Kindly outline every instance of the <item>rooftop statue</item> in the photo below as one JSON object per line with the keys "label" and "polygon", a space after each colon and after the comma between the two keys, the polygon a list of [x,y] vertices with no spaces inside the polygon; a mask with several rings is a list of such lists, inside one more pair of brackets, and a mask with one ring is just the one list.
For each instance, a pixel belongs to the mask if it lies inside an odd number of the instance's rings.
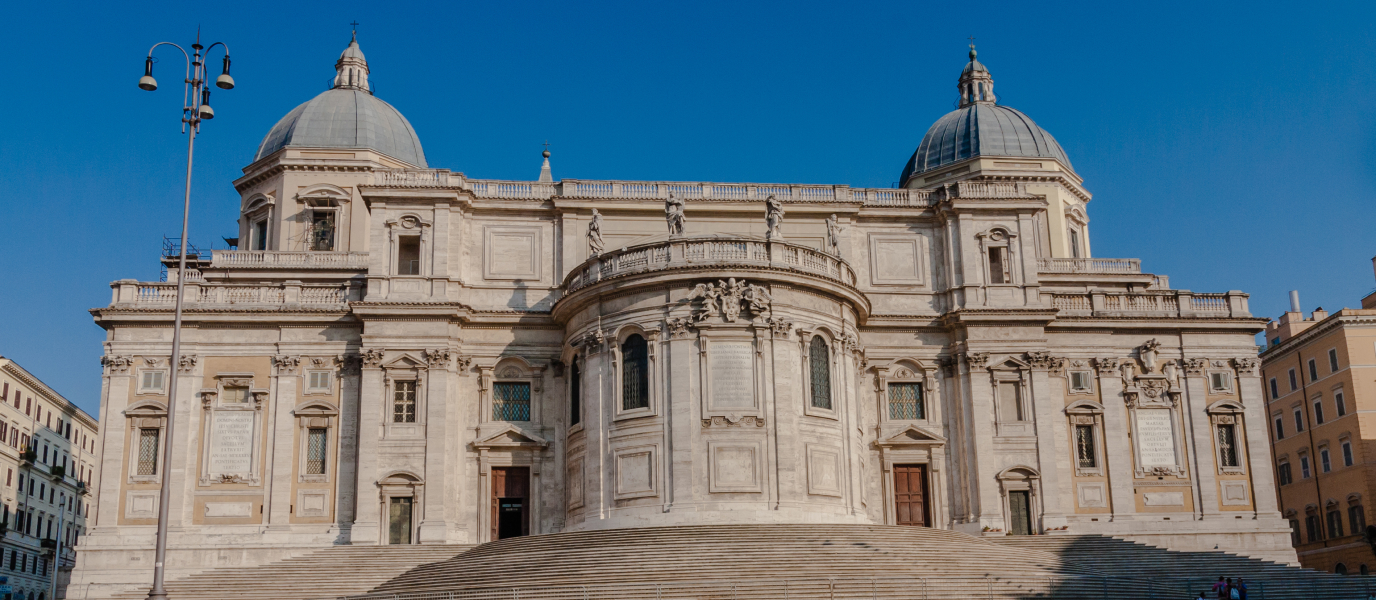
{"label": "rooftop statue", "polygon": [[589,222],[586,235],[589,249],[589,256],[599,256],[604,250],[604,243],[601,232],[602,217],[597,209],[593,209],[591,221]]}
{"label": "rooftop statue", "polygon": [[685,208],[685,201],[681,198],[677,198],[671,193],[666,201],[666,219],[668,226],[670,235],[683,235],[684,231],[685,216],[684,212]]}
{"label": "rooftop statue", "polygon": [[781,228],[784,212],[782,204],[774,195],[769,195],[766,200],[766,218],[767,230],[766,239],[773,239],[783,240]]}

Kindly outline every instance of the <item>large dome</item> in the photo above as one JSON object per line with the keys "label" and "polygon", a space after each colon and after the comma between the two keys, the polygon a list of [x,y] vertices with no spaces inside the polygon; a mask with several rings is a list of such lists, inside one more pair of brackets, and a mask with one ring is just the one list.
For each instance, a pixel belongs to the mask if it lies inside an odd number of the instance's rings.
{"label": "large dome", "polygon": [[261,143],[254,160],[259,160],[287,147],[338,148],[366,148],[421,168],[428,168],[421,144],[412,126],[396,108],[372,95],[367,81],[368,67],[355,38],[341,55],[336,67],[338,73],[333,88],[298,106],[281,119],[268,133]]}
{"label": "large dome", "polygon": [[960,107],[937,120],[927,131],[917,149],[906,165],[900,178],[900,186],[906,187],[910,177],[934,170],[978,156],[1004,156],[1054,159],[1073,172],[1073,167],[1065,152],[1051,134],[1039,126],[1028,116],[1013,108],[996,104],[993,92],[993,80],[987,69],[977,61],[972,47],[969,62],[964,69],[958,85],[961,93]]}

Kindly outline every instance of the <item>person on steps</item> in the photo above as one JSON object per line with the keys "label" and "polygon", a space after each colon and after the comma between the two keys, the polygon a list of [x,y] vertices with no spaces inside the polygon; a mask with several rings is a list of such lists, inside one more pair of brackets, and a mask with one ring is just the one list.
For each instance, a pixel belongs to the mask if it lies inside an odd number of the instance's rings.
{"label": "person on steps", "polygon": [[1238,578],[1236,582],[1235,587],[1239,592],[1238,596],[1239,600],[1247,600],[1247,586],[1242,578]]}
{"label": "person on steps", "polygon": [[1218,600],[1226,600],[1226,585],[1224,576],[1220,576],[1217,581],[1212,587],[1212,591]]}

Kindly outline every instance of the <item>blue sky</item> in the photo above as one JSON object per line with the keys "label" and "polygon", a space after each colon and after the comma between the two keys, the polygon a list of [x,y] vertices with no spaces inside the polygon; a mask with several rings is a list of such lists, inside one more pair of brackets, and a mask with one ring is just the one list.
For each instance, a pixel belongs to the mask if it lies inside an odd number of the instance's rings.
{"label": "blue sky", "polygon": [[212,95],[217,117],[197,140],[191,240],[202,245],[234,233],[238,198],[231,184],[273,122],[327,86],[354,19],[378,95],[400,109],[419,132],[430,164],[483,178],[535,178],[542,141],[550,140],[556,177],[833,183],[890,187],[929,125],[952,108],[968,35],[976,36],[981,58],[994,75],[1001,101],[1025,112],[1057,137],[1095,197],[1089,208],[1095,256],[1142,258],[1144,271],[1168,274],[1174,287],[1199,291],[1245,290],[1255,315],[1275,317],[1287,307],[1286,291],[1299,288],[1305,309],[1355,307],[1373,287],[1376,58],[1372,3],[1044,3],[798,2],[436,3],[319,2],[206,4],[190,17],[185,3],[17,3],[5,12],[9,26],[0,43],[9,82],[0,100],[0,316],[0,350],[93,414],[98,410],[102,331],[85,311],[108,303],[110,280],[157,280],[160,237],[178,232],[186,140],[178,133],[181,57],[161,51],[156,94],[135,88],[147,47],[161,40],[190,44],[200,24],[206,38],[231,45],[237,89]]}

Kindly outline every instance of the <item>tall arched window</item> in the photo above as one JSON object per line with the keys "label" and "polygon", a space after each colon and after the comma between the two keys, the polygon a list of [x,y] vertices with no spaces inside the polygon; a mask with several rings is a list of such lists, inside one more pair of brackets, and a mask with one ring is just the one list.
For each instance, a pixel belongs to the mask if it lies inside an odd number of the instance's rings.
{"label": "tall arched window", "polygon": [[581,420],[581,371],[579,365],[579,361],[576,357],[572,362],[570,370],[570,425],[577,425]]}
{"label": "tall arched window", "polygon": [[637,334],[632,334],[621,345],[623,380],[623,410],[635,410],[649,407],[648,355],[647,341],[643,337]]}
{"label": "tall arched window", "polygon": [[832,410],[829,349],[825,340],[820,336],[814,336],[810,344],[809,351],[811,396],[811,407]]}

